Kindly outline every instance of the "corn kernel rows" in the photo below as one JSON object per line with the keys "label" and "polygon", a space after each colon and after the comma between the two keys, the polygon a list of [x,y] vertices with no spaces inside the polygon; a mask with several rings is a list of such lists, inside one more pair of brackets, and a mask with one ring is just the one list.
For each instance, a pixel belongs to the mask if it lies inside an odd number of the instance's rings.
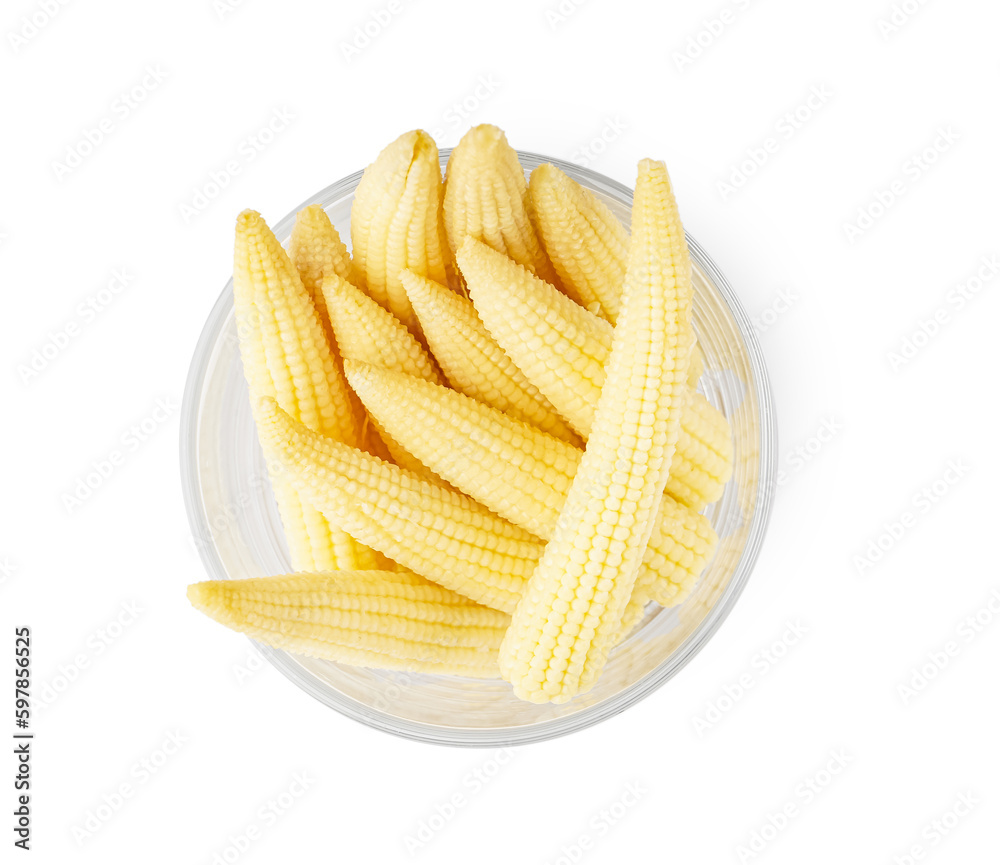
{"label": "corn kernel rows", "polygon": [[356,665],[494,678],[497,674],[496,653],[510,617],[474,603],[410,574],[381,571],[356,572],[308,573],[234,581],[203,582],[189,586],[188,595],[193,604],[211,617],[233,629],[272,645],[302,654]]}
{"label": "corn kernel rows", "polygon": [[[458,262],[475,305],[488,331],[527,376],[582,436],[589,436],[605,375],[614,329],[607,323],[506,258],[479,244],[470,241],[459,251]],[[732,472],[732,434],[725,417],[700,394],[687,390],[676,451],[671,466],[667,493],[697,510],[719,497]]]}
{"label": "corn kernel rows", "polygon": [[470,129],[451,153],[447,167],[443,208],[446,233],[452,252],[458,251],[466,237],[474,237],[521,264],[547,281],[556,282],[556,274],[530,219],[527,183],[516,152],[509,144],[504,133],[495,126],[484,124]]}
{"label": "corn kernel rows", "polygon": [[[360,442],[360,426],[343,373],[334,362],[330,347],[312,301],[283,248],[258,214],[247,210],[238,219],[234,260],[234,300],[241,353],[253,405],[263,396],[272,396],[300,422],[322,434],[353,445]],[[351,569],[373,567],[379,562],[373,553],[298,497],[297,492],[279,479],[273,484],[294,565],[298,569]]]}
{"label": "corn kernel rows", "polygon": [[475,601],[505,612],[512,611],[540,554],[542,544],[534,535],[505,521],[471,498],[354,449],[316,434],[291,419],[270,400],[264,400],[259,412],[261,437],[291,484],[324,514],[345,526],[354,536],[396,562]]}
{"label": "corn kernel rows", "polygon": [[406,268],[436,281],[447,283],[450,259],[442,218],[443,187],[437,146],[429,135],[419,130],[404,134],[386,148],[365,172],[358,186],[352,207],[351,232],[356,275],[370,296],[407,326],[415,330],[416,324],[408,297],[399,279],[400,272]]}
{"label": "corn kernel rows", "polygon": [[402,279],[430,348],[452,386],[462,392],[567,440],[579,440],[551,405],[525,377],[489,334],[469,300],[444,286],[404,270]]}
{"label": "corn kernel rows", "polygon": [[623,294],[623,312],[615,333],[607,374],[588,443],[555,530],[515,612],[500,651],[500,670],[521,698],[534,702],[564,702],[593,685],[617,636],[639,572],[641,561],[657,512],[680,427],[680,408],[685,397],[687,369],[692,340],[690,262],[665,166],[645,159],[640,165],[633,212],[635,225]]}
{"label": "corn kernel rows", "polygon": [[529,181],[529,194],[535,220],[546,249],[565,290],[583,306],[614,323],[620,310],[620,298],[628,251],[628,234],[622,224],[598,198],[553,165],[546,163],[533,170]]}
{"label": "corn kernel rows", "polygon": [[[348,361],[344,365],[349,382],[361,398],[370,414],[412,453],[437,474],[505,518],[543,539],[551,538],[581,459],[582,451],[558,439],[454,391],[398,373]],[[643,559],[644,566],[640,577],[649,598],[665,605],[676,604],[687,595],[714,552],[717,538],[707,519],[665,496]]]}
{"label": "corn kernel rows", "polygon": [[[322,290],[339,350],[343,359],[355,359],[368,361],[389,369],[397,369],[436,382],[443,381],[433,360],[420,343],[398,319],[350,283],[333,273],[323,281]],[[385,454],[372,451],[376,456],[391,458],[397,465],[425,476],[433,473],[396,441],[374,420],[367,416],[385,449]]]}

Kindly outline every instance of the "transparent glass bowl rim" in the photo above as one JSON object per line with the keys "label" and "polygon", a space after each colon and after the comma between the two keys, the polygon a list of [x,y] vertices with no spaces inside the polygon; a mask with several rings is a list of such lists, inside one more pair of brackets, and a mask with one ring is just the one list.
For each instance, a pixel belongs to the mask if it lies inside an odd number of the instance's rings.
{"label": "transparent glass bowl rim", "polygon": [[[759,413],[760,446],[758,483],[755,503],[743,553],[727,585],[699,625],[653,672],[607,699],[577,714],[538,723],[522,729],[477,729],[439,726],[393,716],[322,687],[282,652],[255,642],[262,655],[296,685],[325,705],[365,725],[406,738],[431,743],[471,747],[494,747],[526,744],[562,736],[596,724],[619,713],[648,696],[677,674],[716,632],[735,605],[756,563],[771,515],[775,484],[777,437],[773,402],[765,361],[753,324],[724,274],[692,236],[686,233],[692,258],[722,296],[735,321],[747,351]],[[214,305],[197,342],[185,385],[180,424],[180,465],[184,502],[194,537],[211,536],[201,505],[196,443],[201,396],[215,348],[232,308],[232,284],[230,279]],[[548,162],[631,204],[633,193],[627,186],[589,169],[551,157],[519,150],[521,160],[537,164]],[[317,192],[272,227],[277,237],[288,237],[298,212],[308,206],[352,193],[362,177],[362,169]],[[224,580],[230,577],[214,545],[199,545],[200,556],[210,578]],[[443,163],[452,150],[444,147],[439,151]]]}

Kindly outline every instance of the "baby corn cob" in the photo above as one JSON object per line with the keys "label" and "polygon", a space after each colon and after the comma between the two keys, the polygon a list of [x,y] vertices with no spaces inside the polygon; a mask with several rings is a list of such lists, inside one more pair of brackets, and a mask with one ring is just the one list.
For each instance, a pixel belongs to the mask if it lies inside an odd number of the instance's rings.
{"label": "baby corn cob", "polygon": [[[321,434],[351,444],[359,444],[360,430],[347,384],[335,361],[312,300],[283,248],[257,212],[245,211],[237,221],[233,283],[237,323],[245,374],[254,407],[262,396],[273,397],[298,421]],[[306,570],[369,568],[378,564],[375,555],[305,502],[282,479],[271,476],[294,568]]]}
{"label": "baby corn cob", "polygon": [[[602,386],[615,328],[507,259],[480,243],[469,240],[458,253],[458,260],[477,310],[490,333],[524,374],[583,437],[589,435]],[[727,419],[702,395],[688,390],[681,418],[681,430],[671,464],[667,492],[682,503],[698,510],[719,498],[732,472],[732,438]]]}
{"label": "baby corn cob", "polygon": [[[344,358],[364,361],[390,369],[407,373],[434,382],[444,382],[433,360],[420,343],[398,319],[346,280],[334,274],[324,280],[322,289],[338,346]],[[428,474],[428,469],[394,440],[375,420],[373,425],[388,453],[396,464],[421,474]]]}
{"label": "baby corn cob", "polygon": [[622,309],[591,434],[553,536],[518,605],[500,651],[500,670],[521,698],[535,702],[565,702],[594,684],[618,635],[658,509],[679,430],[691,344],[691,277],[687,246],[664,164],[646,160],[640,163],[633,212],[633,238],[626,272]]}
{"label": "baby corn cob", "polygon": [[535,220],[546,251],[566,291],[590,311],[598,313],[614,324],[619,313],[621,289],[624,280],[629,241],[626,229],[602,201],[552,164],[546,163],[533,170],[529,184],[529,194]]}
{"label": "baby corn cob", "polygon": [[452,386],[463,393],[497,408],[568,441],[579,442],[578,437],[559,416],[552,406],[525,377],[489,334],[469,300],[443,286],[404,270],[402,279],[430,348]]}
{"label": "baby corn cob", "polygon": [[272,646],[305,655],[361,666],[490,678],[497,677],[497,650],[510,618],[505,614],[473,603],[439,586],[403,572],[369,571],[308,573],[242,580],[202,582],[189,586],[188,597],[195,607],[218,622]]}
{"label": "baby corn cob", "polygon": [[454,253],[460,248],[466,237],[473,237],[510,257],[547,281],[555,283],[558,277],[541,244],[531,220],[527,183],[516,152],[509,144],[504,133],[495,126],[484,124],[472,128],[463,137],[449,158],[446,175],[444,202],[444,221],[449,245]]}
{"label": "baby corn cob", "polygon": [[286,477],[303,496],[326,515],[345,527],[355,537],[420,575],[492,608],[511,613],[541,553],[542,542],[526,531],[507,522],[467,496],[311,431],[281,411],[273,400],[264,399],[258,411],[261,438]]}
{"label": "baby corn cob", "polygon": [[[597,196],[550,163],[545,163],[532,172],[529,183],[529,195],[533,208],[533,215],[544,245],[564,287],[568,287],[580,297],[582,305],[614,324],[619,313],[621,288],[624,278],[629,239],[624,226]],[[702,354],[696,343],[693,349],[689,370],[689,387],[695,388],[704,370]]]}
{"label": "baby corn cob", "polygon": [[364,362],[411,375],[436,383],[444,383],[434,361],[421,344],[399,320],[346,280],[335,276],[327,279],[323,286],[323,293],[340,351],[344,358]]}
{"label": "baby corn cob", "polygon": [[313,301],[324,325],[329,332],[330,325],[322,290],[322,282],[325,274],[335,274],[345,280],[351,280],[353,265],[347,249],[323,208],[319,205],[310,205],[297,214],[290,239],[288,251],[289,256],[298,271],[303,284]]}
{"label": "baby corn cob", "polygon": [[447,283],[450,257],[442,220],[443,187],[437,146],[431,137],[420,129],[401,136],[382,151],[374,163],[367,168],[357,190],[352,208],[351,231],[356,276],[372,297],[410,328],[416,327],[409,301],[399,279],[400,272],[405,268],[439,282]]}
{"label": "baby corn cob", "polygon": [[[288,254],[313,302],[323,326],[336,364],[342,373],[341,357],[322,290],[323,276],[327,273],[349,280],[353,279],[353,263],[346,247],[325,211],[320,205],[310,205],[297,214],[289,243]],[[380,456],[388,456],[377,437],[365,429],[363,423],[361,432],[368,450]],[[352,393],[351,400],[354,414],[363,421],[364,417],[363,409]]]}
{"label": "baby corn cob", "polygon": [[[582,450],[457,392],[395,372],[348,360],[344,362],[346,375],[373,417],[425,465],[501,516],[546,540],[552,536],[582,456]],[[640,581],[646,588],[646,597],[668,607],[686,598],[714,552],[717,539],[708,519],[664,496],[646,551]]]}

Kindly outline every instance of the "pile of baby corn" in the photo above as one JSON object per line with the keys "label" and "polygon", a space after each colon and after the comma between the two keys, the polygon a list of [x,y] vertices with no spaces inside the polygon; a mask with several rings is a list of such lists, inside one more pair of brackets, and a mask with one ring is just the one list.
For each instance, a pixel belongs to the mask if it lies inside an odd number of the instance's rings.
{"label": "pile of baby corn", "polygon": [[611,651],[642,618],[648,604],[675,605],[687,596],[713,555],[718,538],[700,510],[720,497],[732,470],[731,432],[725,417],[695,390],[703,367],[691,324],[691,265],[667,171],[660,161],[639,163],[630,234],[601,201],[553,165],[541,165],[527,179],[502,131],[486,124],[469,131],[451,154],[443,181],[436,144],[424,131],[407,132],[387,147],[364,173],[352,205],[350,254],[323,209],[313,205],[299,213],[286,251],[257,212],[245,211],[237,220],[233,285],[240,346],[250,397],[295,573],[265,578],[197,583],[187,590],[193,605],[214,619],[267,644],[298,653],[359,666],[507,680],[521,699],[562,703],[594,685]]}

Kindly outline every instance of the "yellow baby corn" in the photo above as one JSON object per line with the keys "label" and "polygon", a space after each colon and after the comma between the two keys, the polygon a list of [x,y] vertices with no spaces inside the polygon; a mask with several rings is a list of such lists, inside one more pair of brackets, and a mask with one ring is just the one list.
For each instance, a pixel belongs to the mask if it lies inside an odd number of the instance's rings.
{"label": "yellow baby corn", "polygon": [[460,248],[466,237],[473,237],[510,257],[547,281],[556,283],[557,276],[540,242],[531,219],[527,183],[516,152],[509,144],[504,133],[495,126],[484,124],[472,128],[463,137],[449,158],[446,175],[444,202],[444,219],[448,242],[453,252]]}
{"label": "yellow baby corn", "polygon": [[[581,304],[614,324],[618,315],[629,242],[628,234],[621,222],[597,196],[549,162],[533,170],[529,183],[529,193],[535,221],[547,252],[564,286],[572,289],[581,299]],[[702,353],[696,344],[693,350],[689,370],[689,385],[694,389],[704,370]]]}
{"label": "yellow baby corn", "polygon": [[402,135],[382,151],[374,163],[367,168],[358,187],[352,208],[351,227],[355,272],[359,281],[372,297],[410,328],[416,327],[408,298],[399,280],[399,274],[405,268],[439,282],[447,283],[450,257],[442,220],[443,187],[437,146],[427,133],[416,130]]}
{"label": "yellow baby corn", "polygon": [[679,430],[692,338],[690,260],[667,173],[663,164],[646,159],[640,163],[633,212],[633,235],[624,285],[622,311],[615,333],[604,386],[595,414],[592,432],[555,530],[515,612],[500,651],[500,670],[521,698],[535,702],[565,702],[594,684],[618,635],[655,519]]}
{"label": "yellow baby corn", "polygon": [[541,552],[542,542],[525,530],[512,525],[467,496],[307,429],[278,408],[273,400],[264,399],[258,412],[261,438],[288,481],[319,510],[352,533],[355,537],[407,568],[477,602],[511,613]]}
{"label": "yellow baby corn", "polygon": [[[341,356],[333,330],[322,289],[323,276],[327,273],[349,280],[353,278],[353,263],[346,247],[325,211],[320,205],[310,205],[297,214],[288,249],[289,257],[298,271],[303,284],[313,301],[325,331],[336,365],[341,369]],[[388,455],[378,438],[364,427],[361,432],[366,448],[377,455]],[[353,410],[364,426],[364,412],[359,402],[351,394]]]}
{"label": "yellow baby corn", "polygon": [[[589,435],[605,374],[614,328],[505,257],[471,239],[459,250],[458,259],[475,306],[489,332],[523,373],[582,436]],[[725,417],[700,394],[687,390],[677,445],[671,465],[667,493],[696,510],[719,498],[732,472],[732,435]]]}
{"label": "yellow baby corn", "polygon": [[[271,396],[298,421],[324,435],[353,445],[360,442],[360,430],[348,386],[334,359],[314,305],[283,248],[257,212],[245,211],[237,220],[233,283],[238,332],[245,373],[254,407],[262,396]],[[307,570],[373,568],[377,562],[373,552],[364,547],[306,503],[282,480],[271,475],[294,568]]]}
{"label": "yellow baby corn", "polygon": [[[430,469],[501,516],[546,540],[552,536],[582,456],[582,450],[457,392],[395,372],[348,360],[344,363],[347,378],[374,418]],[[686,597],[714,553],[717,539],[708,519],[665,496],[649,541],[640,578],[646,589],[646,598],[671,606]]]}
{"label": "yellow baby corn", "polygon": [[335,276],[325,280],[323,293],[340,351],[344,358],[364,362],[411,375],[436,383],[444,383],[434,361],[421,344],[399,320],[349,282]]}
{"label": "yellow baby corn", "polygon": [[583,306],[614,323],[618,316],[629,243],[628,232],[603,202],[552,164],[546,163],[533,170],[530,178],[529,191],[534,217],[546,251],[567,293],[576,297]]}
{"label": "yellow baby corn", "polygon": [[510,619],[507,615],[471,602],[439,586],[403,572],[361,571],[305,573],[243,580],[202,582],[189,586],[188,597],[195,608],[228,627],[267,644],[301,654],[359,666],[492,678],[497,676],[497,649]]}
{"label": "yellow baby corn", "polygon": [[465,394],[497,408],[568,441],[578,442],[579,438],[559,416],[552,406],[525,377],[489,334],[469,300],[441,285],[404,270],[402,279],[432,353],[453,387]]}
{"label": "yellow baby corn", "polygon": [[[350,283],[334,273],[324,280],[322,289],[338,347],[344,358],[368,362],[385,368],[407,373],[434,382],[444,382],[433,360],[421,344],[398,319]],[[374,421],[374,427],[389,456],[399,465],[425,475],[429,470],[396,442]]]}
{"label": "yellow baby corn", "polygon": [[325,274],[335,274],[349,281],[352,277],[352,261],[345,245],[323,208],[319,204],[308,206],[297,214],[288,249],[289,256],[298,271],[303,284],[313,301],[325,327],[329,328],[329,320],[322,291],[322,282]]}

